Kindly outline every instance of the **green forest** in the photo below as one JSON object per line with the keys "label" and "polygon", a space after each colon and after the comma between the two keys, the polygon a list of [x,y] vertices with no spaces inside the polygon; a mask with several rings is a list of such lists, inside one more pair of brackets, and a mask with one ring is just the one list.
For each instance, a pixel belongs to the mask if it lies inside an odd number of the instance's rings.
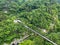
{"label": "green forest", "polygon": [[[60,45],[60,0],[0,0],[0,45]],[[30,35],[26,38],[24,40],[22,40],[22,42],[21,41],[19,42],[17,41],[15,43],[17,43],[17,44],[11,44],[14,41],[15,38],[17,40],[18,39],[19,40],[19,39],[22,39],[25,36]],[[52,41],[48,41],[48,39]],[[46,38],[43,38],[45,36]],[[34,33],[36,31],[36,33]],[[53,44],[54,42],[55,44]],[[48,39],[45,39],[48,38]],[[29,26],[27,27],[27,26]],[[32,29],[30,30],[30,29]],[[34,30],[32,31],[32,30]],[[22,22],[22,23],[21,23]],[[29,27],[29,28],[28,28]],[[41,35],[40,34],[41,34]],[[18,42],[18,43],[17,42]]]}

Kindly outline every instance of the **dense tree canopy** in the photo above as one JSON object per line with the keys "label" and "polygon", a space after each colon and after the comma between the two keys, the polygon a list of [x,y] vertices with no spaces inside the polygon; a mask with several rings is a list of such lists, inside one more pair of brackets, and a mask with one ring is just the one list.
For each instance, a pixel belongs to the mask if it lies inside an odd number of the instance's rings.
{"label": "dense tree canopy", "polygon": [[[18,19],[16,20],[21,20],[23,23],[24,24],[28,26],[38,32],[50,39],[59,45],[60,45],[60,0],[0,0],[0,45],[3,45],[5,43],[10,44],[15,38],[17,38],[15,39],[20,38],[27,34],[31,35],[33,33],[31,31],[27,31],[30,29],[26,29],[21,23],[14,23],[14,20]],[[28,39],[24,41],[20,44],[18,45],[54,45],[52,44],[41,37],[37,36],[39,35],[34,34],[34,35],[29,37]],[[46,34],[45,31],[44,33],[42,29],[46,30]]]}

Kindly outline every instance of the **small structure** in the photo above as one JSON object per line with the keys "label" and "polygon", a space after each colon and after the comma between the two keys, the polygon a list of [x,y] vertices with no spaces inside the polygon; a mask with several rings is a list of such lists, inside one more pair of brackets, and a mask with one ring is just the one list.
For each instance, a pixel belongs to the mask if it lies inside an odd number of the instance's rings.
{"label": "small structure", "polygon": [[47,33],[47,30],[45,29],[41,29],[43,33]]}
{"label": "small structure", "polygon": [[22,22],[20,20],[14,20],[14,23]]}

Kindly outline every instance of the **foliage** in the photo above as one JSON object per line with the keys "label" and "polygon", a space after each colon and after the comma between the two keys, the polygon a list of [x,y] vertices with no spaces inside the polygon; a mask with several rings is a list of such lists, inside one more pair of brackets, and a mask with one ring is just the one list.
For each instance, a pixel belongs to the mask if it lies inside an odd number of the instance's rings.
{"label": "foliage", "polygon": [[[9,44],[14,40],[12,39],[19,38],[20,38],[27,34],[31,35],[33,33],[31,31],[27,31],[30,29],[26,29],[21,23],[14,23],[14,20],[17,20],[15,19],[20,20],[24,23],[22,24],[24,24],[28,26],[38,32],[41,33],[41,34],[46,36],[50,39],[55,42],[59,45],[60,45],[60,37],[59,39],[60,35],[60,1],[59,3],[60,0],[0,0],[0,45],[3,45],[3,43],[8,43]],[[42,38],[35,34],[34,35],[29,37],[28,40],[23,41],[23,43],[19,45],[53,45],[49,42],[48,42]],[[44,33],[42,29],[44,29],[48,32],[46,33]]]}

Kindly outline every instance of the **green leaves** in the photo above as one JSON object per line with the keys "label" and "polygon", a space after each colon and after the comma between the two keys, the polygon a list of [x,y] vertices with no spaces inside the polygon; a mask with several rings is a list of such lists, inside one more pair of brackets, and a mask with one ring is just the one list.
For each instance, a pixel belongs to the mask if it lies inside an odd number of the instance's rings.
{"label": "green leaves", "polygon": [[48,37],[59,45],[60,45],[59,41],[60,43],[59,39],[60,41],[60,32],[57,33],[52,33],[49,35],[48,36]]}
{"label": "green leaves", "polygon": [[[30,30],[29,32],[28,30],[30,29],[26,29],[22,24],[18,22],[19,23],[14,23],[14,20],[21,20],[23,23],[31,28],[32,28],[38,32],[44,35],[48,35],[46,36],[48,37],[52,40],[54,41],[59,45],[60,45],[60,37],[59,39],[60,35],[59,37],[60,33],[60,5],[57,1],[53,0],[0,0],[0,44],[3,45],[1,44],[2,42],[5,43],[3,42],[10,43],[14,38],[18,38],[22,37],[27,34],[31,34]],[[37,37],[38,35],[35,37],[34,38],[35,35],[35,33],[33,37],[32,35],[29,39],[28,37],[29,40],[25,40],[22,44],[19,45],[53,45],[51,43],[47,42],[47,41],[42,39],[42,38]],[[37,28],[39,28],[44,29],[48,32],[46,33],[41,32],[44,31]],[[54,27],[53,25],[54,23]],[[6,11],[8,12],[5,12]]]}
{"label": "green leaves", "polygon": [[18,45],[33,45],[33,41],[30,40],[26,40],[20,44]]}

